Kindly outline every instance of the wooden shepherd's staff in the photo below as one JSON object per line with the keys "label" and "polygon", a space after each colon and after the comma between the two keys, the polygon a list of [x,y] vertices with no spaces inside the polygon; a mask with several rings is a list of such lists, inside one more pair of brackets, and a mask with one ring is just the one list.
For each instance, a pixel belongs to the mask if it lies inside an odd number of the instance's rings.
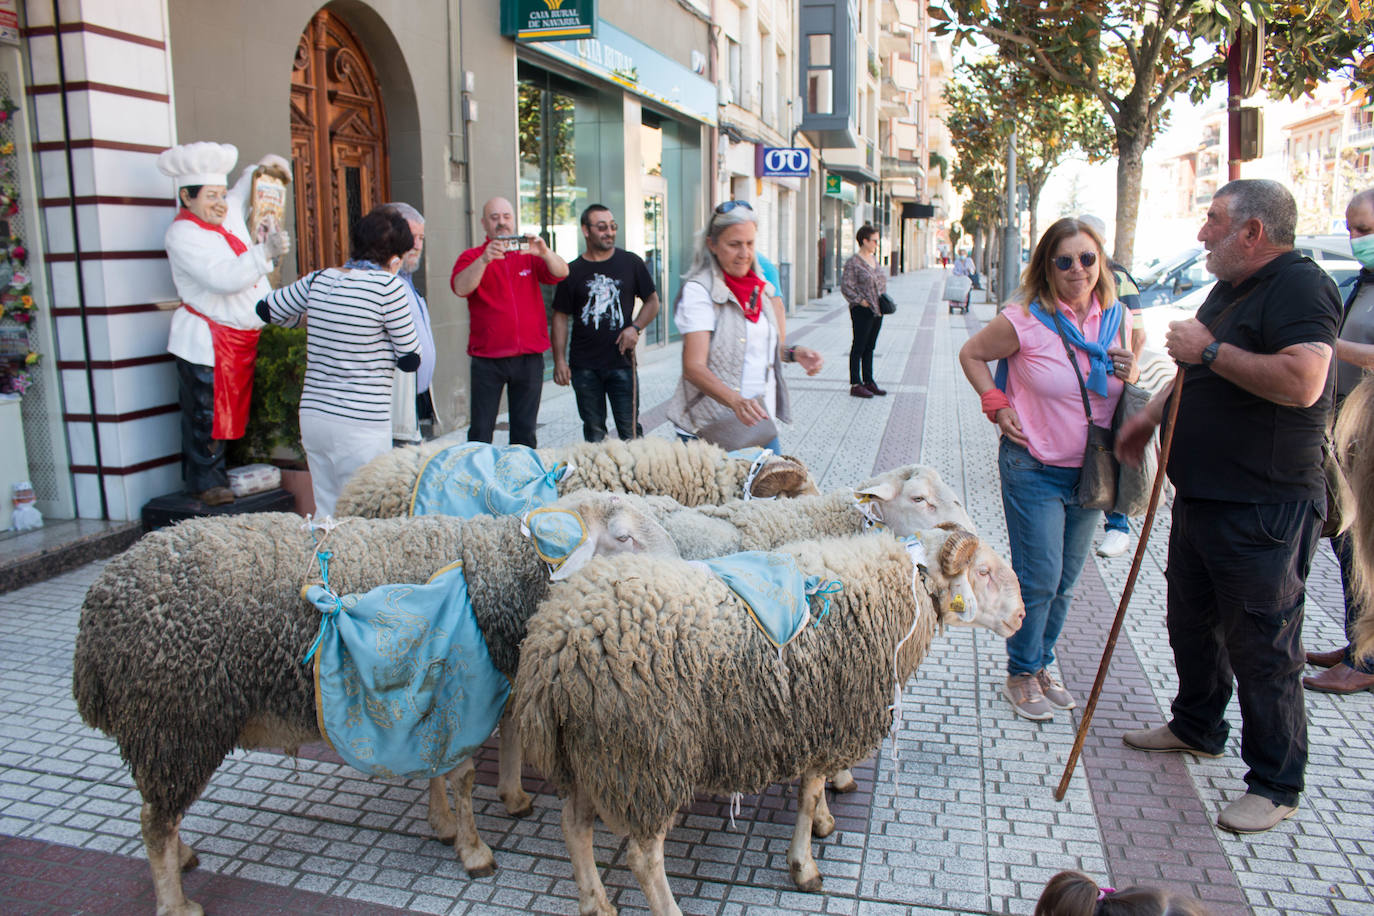
{"label": "wooden shepherd's staff", "polygon": [[1161,493],[1170,452],[1181,393],[1184,371],[1181,367],[1175,376],[1167,410],[1167,419],[1161,446],[1161,452],[1146,513],[1131,568],[1104,649],[1095,682],[1080,721],[1073,747],[1054,797],[1056,801],[1063,801],[1084,744],[1089,726],[1102,689],[1144,556]]}

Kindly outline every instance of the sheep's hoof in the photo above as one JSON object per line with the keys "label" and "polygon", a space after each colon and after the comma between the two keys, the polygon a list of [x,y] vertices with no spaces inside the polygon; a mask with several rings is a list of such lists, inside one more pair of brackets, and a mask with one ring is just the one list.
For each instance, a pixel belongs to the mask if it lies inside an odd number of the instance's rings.
{"label": "sheep's hoof", "polygon": [[473,848],[459,854],[460,861],[469,877],[475,879],[490,877],[496,870],[495,858],[490,848],[479,840],[478,844]]}
{"label": "sheep's hoof", "polygon": [[456,838],[456,833],[446,836],[436,834],[435,839],[442,844],[451,847],[455,844]]}
{"label": "sheep's hoof", "polygon": [[490,863],[466,869],[466,872],[470,879],[479,879],[489,877],[495,874],[496,870],[495,862]]}
{"label": "sheep's hoof", "polygon": [[617,916],[617,909],[604,899],[587,906],[583,906],[579,908],[579,916]]}
{"label": "sheep's hoof", "polygon": [[198,904],[189,900],[183,899],[180,904],[173,906],[165,907],[159,906],[157,909],[157,916],[204,916],[204,909]]}
{"label": "sheep's hoof", "polygon": [[197,854],[193,852],[181,865],[181,872],[187,872],[199,867],[199,859]]}
{"label": "sheep's hoof", "polygon": [[834,832],[835,826],[835,820],[833,816],[822,817],[817,816],[813,818],[812,827],[812,835],[817,838],[824,838],[829,836]]}
{"label": "sheep's hoof", "polygon": [[523,818],[533,814],[533,800],[527,793],[521,793],[521,795],[507,799],[503,798],[508,815],[517,818]]}
{"label": "sheep's hoof", "polygon": [[811,866],[812,875],[804,878],[798,873],[803,870],[799,867],[793,869],[793,880],[799,890],[808,893],[819,893],[822,889],[823,879],[813,862]]}

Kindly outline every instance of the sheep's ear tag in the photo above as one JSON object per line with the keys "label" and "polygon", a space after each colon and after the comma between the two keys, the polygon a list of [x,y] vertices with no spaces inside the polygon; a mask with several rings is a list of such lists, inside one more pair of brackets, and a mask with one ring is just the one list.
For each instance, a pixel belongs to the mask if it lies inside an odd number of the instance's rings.
{"label": "sheep's ear tag", "polygon": [[950,594],[949,609],[958,616],[960,621],[964,623],[972,623],[976,618],[978,611],[977,601],[968,582],[966,574],[960,574],[951,585]]}
{"label": "sheep's ear tag", "polygon": [[594,553],[595,543],[590,540],[584,521],[578,513],[562,509],[538,508],[523,516],[521,532],[531,539],[539,556],[551,567],[551,578],[557,580],[565,578],[587,563]]}
{"label": "sheep's ear tag", "polygon": [[882,501],[883,497],[869,490],[854,490],[854,506],[865,519],[864,528],[883,527]]}

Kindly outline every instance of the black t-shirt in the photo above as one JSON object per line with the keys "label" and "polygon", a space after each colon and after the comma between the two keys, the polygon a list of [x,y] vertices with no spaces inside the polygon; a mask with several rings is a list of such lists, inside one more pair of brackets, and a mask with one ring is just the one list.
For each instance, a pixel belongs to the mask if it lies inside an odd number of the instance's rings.
{"label": "black t-shirt", "polygon": [[569,363],[571,368],[603,370],[629,368],[629,360],[618,351],[616,341],[621,331],[632,322],[636,299],[646,299],[655,293],[655,286],[643,261],[636,255],[617,248],[607,260],[594,262],[580,256],[570,263],[568,276],[556,287],[552,308],[572,317],[571,325]]}
{"label": "black t-shirt", "polygon": [[[1309,408],[1283,407],[1236,386],[1202,365],[1186,367],[1168,474],[1183,497],[1250,503],[1277,503],[1324,497],[1321,447],[1332,402],[1331,374],[1321,398]],[[1334,281],[1311,260],[1292,250],[1269,262],[1251,277],[1237,285],[1219,281],[1197,313],[1197,318],[1210,328],[1217,339],[1255,353],[1272,354],[1299,343],[1320,342],[1333,347],[1342,307]],[[1238,304],[1223,316],[1232,301]]]}

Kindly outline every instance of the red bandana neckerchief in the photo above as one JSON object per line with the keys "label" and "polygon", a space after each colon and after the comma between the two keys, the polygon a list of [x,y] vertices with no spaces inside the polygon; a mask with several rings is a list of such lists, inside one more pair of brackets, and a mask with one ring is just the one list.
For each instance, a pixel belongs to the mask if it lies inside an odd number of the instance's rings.
{"label": "red bandana neckerchief", "polygon": [[745,317],[752,322],[758,322],[761,313],[763,294],[765,282],[752,272],[748,273],[743,277],[736,278],[727,273],[721,272],[727,287],[734,296],[740,305]]}
{"label": "red bandana neckerchief", "polygon": [[203,229],[221,234],[226,240],[236,256],[244,254],[247,250],[245,243],[221,225],[211,224],[199,218],[187,208],[182,206],[174,220],[186,220],[191,222]]}

